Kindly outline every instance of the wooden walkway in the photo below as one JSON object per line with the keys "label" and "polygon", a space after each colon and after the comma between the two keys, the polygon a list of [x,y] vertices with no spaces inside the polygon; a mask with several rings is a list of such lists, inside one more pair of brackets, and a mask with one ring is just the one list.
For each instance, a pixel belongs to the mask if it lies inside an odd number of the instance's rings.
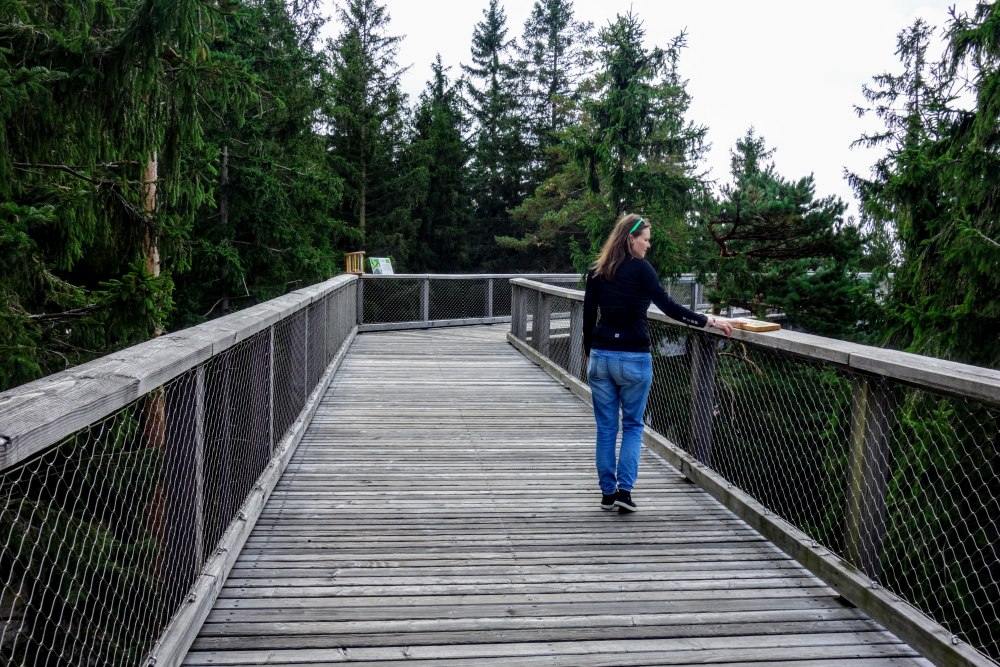
{"label": "wooden walkway", "polygon": [[504,326],[358,335],[184,664],[193,665],[390,665],[401,661],[445,665],[819,665],[851,667],[930,664],[849,605],[666,464],[644,452],[635,496],[641,511],[631,516],[601,510],[592,457],[592,418],[589,407],[506,344]]}

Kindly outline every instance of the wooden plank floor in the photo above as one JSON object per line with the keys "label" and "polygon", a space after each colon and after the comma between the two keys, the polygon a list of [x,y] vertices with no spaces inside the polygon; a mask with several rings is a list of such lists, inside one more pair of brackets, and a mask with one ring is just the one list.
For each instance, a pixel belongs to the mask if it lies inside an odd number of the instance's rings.
{"label": "wooden plank floor", "polygon": [[645,451],[635,495],[641,511],[631,516],[601,510],[592,457],[591,409],[505,343],[505,326],[358,335],[186,660],[186,665],[337,664],[383,665],[414,661],[445,665],[816,665],[849,666],[930,665],[852,607],[667,465]]}

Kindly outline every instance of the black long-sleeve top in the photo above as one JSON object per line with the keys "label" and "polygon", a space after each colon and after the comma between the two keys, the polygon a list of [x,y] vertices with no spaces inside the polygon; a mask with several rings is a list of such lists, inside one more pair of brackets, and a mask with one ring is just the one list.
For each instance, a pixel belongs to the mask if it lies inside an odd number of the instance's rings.
{"label": "black long-sleeve top", "polygon": [[651,350],[646,312],[651,302],[672,319],[697,327],[705,327],[708,317],[692,311],[674,301],[661,286],[655,270],[646,260],[628,257],[618,268],[613,281],[595,277],[592,270],[588,275],[585,288],[583,334],[585,351],[589,355],[592,348],[607,350],[645,352]]}

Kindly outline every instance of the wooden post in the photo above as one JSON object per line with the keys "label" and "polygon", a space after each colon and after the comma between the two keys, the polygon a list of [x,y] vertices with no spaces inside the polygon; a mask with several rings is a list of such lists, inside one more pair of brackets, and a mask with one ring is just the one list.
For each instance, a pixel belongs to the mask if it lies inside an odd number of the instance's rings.
{"label": "wooden post", "polygon": [[494,281],[491,277],[490,279],[487,279],[486,300],[486,311],[485,316],[492,319],[493,315]]}
{"label": "wooden post", "polygon": [[275,434],[275,326],[273,325],[268,328],[268,352],[267,361],[268,383],[268,414],[269,444],[272,454],[276,445]]}
{"label": "wooden post", "polygon": [[422,279],[421,288],[420,305],[421,303],[421,318],[423,322],[430,322],[429,306],[430,279],[426,277]]}
{"label": "wooden post", "polygon": [[877,581],[881,573],[881,561],[886,524],[886,498],[889,469],[892,457],[891,446],[895,400],[888,381],[881,377],[859,375],[854,378],[853,389],[849,476],[848,480],[845,537],[845,552],[849,560],[868,576]]}
{"label": "wooden post", "polygon": [[693,456],[706,465],[711,465],[712,435],[712,426],[715,402],[716,341],[713,335],[690,332],[688,336],[691,358],[691,393],[690,436]]}
{"label": "wooden post", "polygon": [[310,307],[308,305],[302,309],[303,329],[302,335],[303,341],[303,366],[302,379],[303,392],[302,401],[299,407],[304,406],[310,392],[309,383],[309,313]]}
{"label": "wooden post", "polygon": [[163,576],[166,608],[173,609],[180,603],[201,568],[204,550],[205,373],[202,365],[193,370],[190,382],[175,381],[165,393],[166,434],[166,446],[164,450],[165,542],[165,554]]}
{"label": "wooden post", "polygon": [[570,303],[570,334],[568,356],[568,371],[574,378],[581,379],[585,357],[583,346],[583,303],[580,301],[572,300]]}
{"label": "wooden post", "polygon": [[527,315],[526,308],[527,290],[519,285],[511,285],[512,290],[511,294],[512,300],[512,332],[516,338],[523,341],[526,340]]}
{"label": "wooden post", "polygon": [[551,296],[543,292],[537,292],[536,311],[533,323],[533,339],[535,343],[535,348],[543,357],[548,357],[550,352],[549,348],[550,336],[551,302]]}

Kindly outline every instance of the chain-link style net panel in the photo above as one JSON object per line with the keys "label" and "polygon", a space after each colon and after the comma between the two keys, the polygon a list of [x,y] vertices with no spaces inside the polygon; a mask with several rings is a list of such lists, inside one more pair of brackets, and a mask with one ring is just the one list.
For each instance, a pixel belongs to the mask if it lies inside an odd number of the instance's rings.
{"label": "chain-link style net panel", "polygon": [[[278,437],[297,417],[311,388],[306,386],[304,309],[268,330],[258,333],[37,455],[0,473],[0,664],[132,666],[143,662],[195,582],[199,572],[271,460]],[[338,290],[317,307],[310,334],[319,343],[314,363],[324,368],[353,328],[356,299],[353,290]],[[329,346],[327,328],[335,321],[337,329]],[[280,423],[278,435],[271,425],[272,415]],[[271,383],[272,355],[277,373]],[[325,317],[329,305],[338,317]]]}
{"label": "chain-link style net panel", "polygon": [[881,560],[880,584],[909,601],[970,644],[979,648],[994,660],[1000,661],[1000,470],[1000,409],[979,403],[896,386],[894,390],[895,419],[893,424],[886,483],[886,528]]}
{"label": "chain-link style net panel", "polygon": [[197,375],[192,372],[70,437],[39,456],[0,473],[0,583],[3,587],[0,605],[0,663],[15,665],[139,665],[194,578],[197,567],[191,528],[184,525],[193,485],[186,469],[187,442],[173,434],[175,429],[193,429],[191,405],[195,403]]}
{"label": "chain-link style net panel", "polygon": [[772,511],[826,544],[837,546],[842,528],[846,457],[851,413],[851,381],[836,370],[708,334],[650,322],[654,353],[654,382],[648,403],[647,420],[651,427],[712,468]]}
{"label": "chain-link style net panel", "polygon": [[274,406],[275,414],[274,418],[275,438],[280,441],[288,429],[292,425],[305,404],[307,393],[305,369],[306,359],[305,334],[306,322],[306,310],[301,310],[293,315],[277,323],[274,327]]}
{"label": "chain-link style net panel", "polygon": [[969,643],[995,659],[1000,658],[1000,497],[996,490],[1000,472],[1000,410],[978,403],[929,393],[746,344],[652,321],[654,380],[645,417],[649,426],[718,472],[722,477]]}
{"label": "chain-link style net panel", "polygon": [[549,350],[548,357],[564,369],[569,369],[570,347],[571,343],[570,328],[570,300],[562,297],[550,296],[548,297],[549,309]]}
{"label": "chain-link style net panel", "polygon": [[429,296],[429,320],[447,320],[481,318],[487,317],[489,305],[487,301],[487,283],[485,279],[471,279],[467,280],[452,279],[430,280],[428,284]]}
{"label": "chain-link style net panel", "polygon": [[512,286],[509,279],[504,278],[502,279],[492,279],[493,289],[493,317],[507,317],[512,315]]}
{"label": "chain-link style net panel", "polygon": [[372,324],[423,321],[421,293],[423,281],[418,279],[372,279],[363,281],[363,323]]}
{"label": "chain-link style net panel", "polygon": [[324,367],[329,366],[346,336],[344,320],[350,317],[349,325],[354,324],[355,316],[353,310],[356,301],[351,302],[352,310],[350,314],[345,313],[343,309],[346,301],[345,297],[349,290],[340,290],[327,295],[322,301],[327,324],[327,329],[325,337]]}
{"label": "chain-link style net panel", "polygon": [[205,459],[204,466],[205,520],[204,559],[210,556],[259,476],[268,465],[276,439],[271,430],[270,332],[265,331],[225,351],[205,365]]}
{"label": "chain-link style net panel", "polygon": [[324,372],[327,365],[326,358],[326,335],[327,331],[326,310],[322,301],[318,301],[309,305],[306,309],[307,315],[306,319],[308,332],[307,341],[307,394],[318,383]]}
{"label": "chain-link style net panel", "polygon": [[691,309],[697,310],[697,304],[693,302],[697,292],[698,287],[696,283],[692,281],[671,280],[664,284],[665,289],[674,301]]}
{"label": "chain-link style net panel", "polygon": [[523,290],[525,313],[525,334],[524,341],[537,350],[537,342],[535,334],[535,319],[537,311],[538,299],[538,292],[531,290]]}

